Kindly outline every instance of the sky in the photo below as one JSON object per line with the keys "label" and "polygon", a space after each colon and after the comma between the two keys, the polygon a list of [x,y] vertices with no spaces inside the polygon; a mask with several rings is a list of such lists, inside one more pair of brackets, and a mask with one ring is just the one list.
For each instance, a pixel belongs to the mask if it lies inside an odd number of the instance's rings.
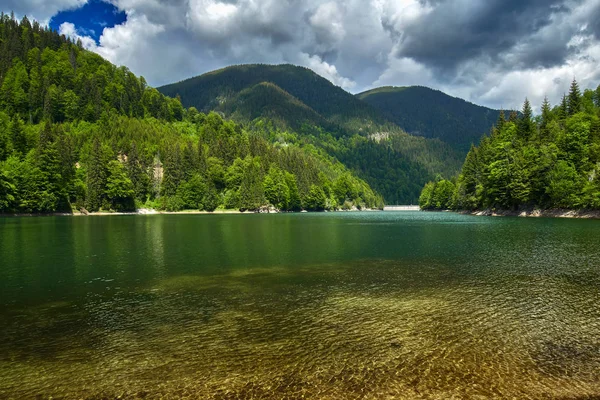
{"label": "sky", "polygon": [[118,65],[125,65],[135,74],[144,76],[151,85],[160,86],[234,64],[255,63],[289,63],[305,66],[354,94],[379,86],[424,85],[475,103],[495,108],[519,108],[527,96],[537,110],[545,95],[556,105],[575,77],[582,88],[596,88],[600,83],[600,0],[85,0],[0,0],[0,10],[34,18],[69,36],[82,39],[84,46]]}

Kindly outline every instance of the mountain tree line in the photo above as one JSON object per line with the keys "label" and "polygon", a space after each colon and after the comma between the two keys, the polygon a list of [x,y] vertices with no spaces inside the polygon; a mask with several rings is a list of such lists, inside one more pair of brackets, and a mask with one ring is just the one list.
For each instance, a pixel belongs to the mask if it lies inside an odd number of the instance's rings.
{"label": "mountain tree line", "polygon": [[507,119],[503,112],[489,136],[485,136],[477,147],[473,146],[466,157],[461,173],[455,181],[439,179],[426,185],[421,193],[420,204],[423,209],[493,209],[516,210],[522,208],[600,209],[600,86],[595,90],[588,89],[582,93],[575,79],[560,103],[553,107],[545,98],[539,116],[534,116],[530,102],[526,98],[521,114],[512,113]]}
{"label": "mountain tree line", "polygon": [[79,41],[75,43],[70,39],[46,27],[42,27],[37,21],[30,22],[26,16],[19,22],[12,15],[0,14],[0,107],[6,112],[32,124],[47,120],[57,123],[78,120],[97,121],[103,112],[113,110],[119,114],[135,118],[152,117],[169,121],[181,120],[183,116],[183,108],[179,100],[166,97],[147,85],[144,78],[138,78],[126,68],[114,66],[95,53],[85,51]]}
{"label": "mountain tree line", "polygon": [[212,211],[219,207],[246,210],[256,210],[265,206],[291,211],[383,206],[382,198],[341,164],[313,146],[287,143],[271,144],[267,136],[247,130],[215,113],[203,114],[194,108],[184,109],[179,100],[166,97],[124,68],[118,68],[65,37],[26,18],[19,22],[3,13],[0,17],[0,179],[0,212],[23,212],[30,213],[69,212],[73,209],[128,211],[142,206],[174,211],[189,209]]}

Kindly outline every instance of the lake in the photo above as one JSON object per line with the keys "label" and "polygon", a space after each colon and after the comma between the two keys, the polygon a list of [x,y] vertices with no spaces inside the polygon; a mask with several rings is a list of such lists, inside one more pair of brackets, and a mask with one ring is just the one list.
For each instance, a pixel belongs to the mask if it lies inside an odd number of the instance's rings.
{"label": "lake", "polygon": [[600,395],[600,221],[478,217],[448,213],[402,212],[253,215],[165,215],[86,217],[0,218],[0,399],[160,398],[245,399],[258,398],[369,399],[582,398]]}

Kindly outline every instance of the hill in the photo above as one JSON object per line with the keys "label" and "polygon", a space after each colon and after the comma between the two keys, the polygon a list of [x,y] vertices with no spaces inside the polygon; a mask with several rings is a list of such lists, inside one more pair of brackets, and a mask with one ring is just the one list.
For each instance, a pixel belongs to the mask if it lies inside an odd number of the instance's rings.
{"label": "hill", "polygon": [[[0,213],[45,213],[75,209],[128,211],[142,206],[168,210],[199,209],[211,211],[218,207],[256,210],[269,204],[283,210],[320,210],[353,207],[380,207],[383,201],[366,182],[358,178],[338,161],[319,149],[292,143],[283,146],[270,143],[263,137],[213,113],[203,114],[194,109],[185,110],[178,99],[164,96],[123,67],[117,67],[67,38],[24,17],[21,22],[3,14],[0,18]],[[279,94],[284,115],[287,101],[293,106],[295,100],[266,84],[240,94],[240,104],[246,99],[254,105],[263,91]],[[247,112],[242,106],[231,112],[243,114]],[[303,109],[308,117],[312,111]]]}
{"label": "hill", "polygon": [[420,86],[412,86],[410,87],[383,87],[364,92],[356,95],[357,98],[369,104],[378,110],[388,119],[396,124],[410,134],[422,136],[428,138],[436,138],[451,145],[462,153],[466,154],[472,144],[477,144],[483,135],[488,133],[498,119],[500,111],[473,104],[462,99],[450,96],[440,91]]}
{"label": "hill", "polygon": [[159,88],[163,94],[174,97],[178,96],[186,107],[194,107],[204,112],[217,111],[238,122],[259,130],[266,125],[272,134],[274,129],[283,133],[271,137],[272,140],[300,145],[312,145],[343,162],[383,195],[388,204],[416,203],[422,184],[441,173],[450,178],[459,171],[462,155],[443,142],[409,135],[371,106],[308,69],[291,65],[243,65],[229,67]]}
{"label": "hill", "polygon": [[[236,107],[240,93],[266,82],[271,83],[315,112],[313,123],[319,125],[326,119],[332,129],[356,132],[363,131],[374,131],[375,125],[384,125],[387,121],[376,110],[307,68],[287,64],[275,65],[254,64],[234,66],[211,72],[173,84],[157,88],[162,93],[171,97],[179,95],[184,106],[194,107],[203,112],[214,111],[226,111]],[[265,116],[278,107],[278,94],[267,108],[266,102],[260,102],[254,110],[247,112],[254,116],[261,115],[260,111],[267,111]],[[288,108],[285,120],[290,126],[307,115],[299,108],[297,116],[292,108]],[[251,106],[245,105],[247,111]]]}

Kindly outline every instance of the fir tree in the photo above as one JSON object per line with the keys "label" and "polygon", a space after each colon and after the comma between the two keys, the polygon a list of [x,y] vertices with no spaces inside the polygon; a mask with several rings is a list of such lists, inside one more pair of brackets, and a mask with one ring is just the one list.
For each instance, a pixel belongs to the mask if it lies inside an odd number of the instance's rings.
{"label": "fir tree", "polygon": [[518,131],[519,135],[523,138],[530,138],[533,132],[532,110],[531,105],[528,99],[526,98],[523,105],[522,112],[521,116],[518,123]]}
{"label": "fir tree", "polygon": [[28,145],[22,121],[15,115],[12,119],[10,125],[10,135],[12,143],[12,147],[17,154],[21,157],[23,157],[27,154],[28,150]]}
{"label": "fir tree", "polygon": [[567,106],[568,115],[573,115],[581,111],[581,92],[578,84],[574,78],[571,84],[569,93],[568,98],[568,108]]}
{"label": "fir tree", "polygon": [[90,211],[97,211],[102,207],[106,185],[107,173],[107,164],[103,153],[103,149],[100,141],[98,137],[93,140],[92,152],[88,161],[87,170],[87,187],[86,208]]}
{"label": "fir tree", "polygon": [[550,104],[546,95],[545,97],[541,107],[541,111],[542,123],[541,121],[542,128],[545,128],[550,121],[551,117],[551,112],[552,112]]}
{"label": "fir tree", "polygon": [[559,108],[559,118],[562,120],[566,119],[568,112],[569,108],[568,101],[566,94],[563,94]]}
{"label": "fir tree", "polygon": [[505,113],[503,109],[501,110],[500,111],[499,116],[495,126],[496,126],[497,130],[501,130],[504,125],[506,121],[505,117]]}

